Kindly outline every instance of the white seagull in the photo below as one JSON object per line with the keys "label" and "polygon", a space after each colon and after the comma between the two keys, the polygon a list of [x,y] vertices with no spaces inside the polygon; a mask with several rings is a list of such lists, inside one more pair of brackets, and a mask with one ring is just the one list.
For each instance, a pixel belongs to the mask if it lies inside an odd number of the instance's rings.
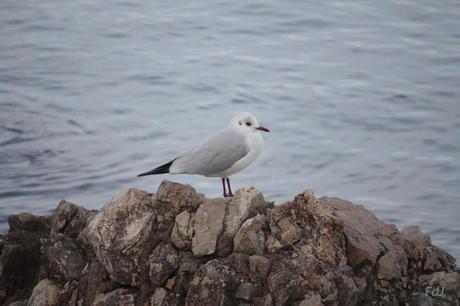
{"label": "white seagull", "polygon": [[[227,128],[204,143],[168,162],[152,170],[139,174],[138,177],[143,176],[168,173],[175,174],[189,174],[202,175],[208,177],[220,177],[222,180],[224,198],[233,196],[231,189],[229,177],[249,166],[261,152],[264,142],[261,132],[269,132],[269,129],[260,125],[254,115],[248,112],[244,112],[238,114],[231,119],[230,124]],[[228,189],[227,193],[225,182],[227,183]]]}

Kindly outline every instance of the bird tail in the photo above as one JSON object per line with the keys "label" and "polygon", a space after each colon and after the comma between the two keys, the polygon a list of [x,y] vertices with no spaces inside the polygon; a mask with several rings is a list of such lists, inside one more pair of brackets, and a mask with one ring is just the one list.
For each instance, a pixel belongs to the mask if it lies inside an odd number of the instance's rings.
{"label": "bird tail", "polygon": [[172,161],[171,161],[160,166],[152,170],[139,174],[138,177],[140,177],[150,175],[161,174],[170,173],[169,171],[171,166],[174,161],[173,159]]}

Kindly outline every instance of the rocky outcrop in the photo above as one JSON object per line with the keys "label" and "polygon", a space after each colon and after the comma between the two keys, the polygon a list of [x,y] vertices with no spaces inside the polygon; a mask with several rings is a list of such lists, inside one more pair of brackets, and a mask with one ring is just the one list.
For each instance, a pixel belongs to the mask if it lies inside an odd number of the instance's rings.
{"label": "rocky outcrop", "polygon": [[189,186],[164,181],[155,194],[132,188],[120,194],[98,211],[90,211],[66,201],[60,203],[53,215],[45,217],[22,214],[9,217],[10,231],[0,239],[0,303],[9,305],[297,305],[460,305],[460,275],[456,269],[454,258],[431,244],[430,238],[414,226],[400,231],[393,225],[385,224],[363,207],[340,199],[325,197],[318,199],[307,189],[292,200],[277,206],[266,201],[261,193],[252,187],[238,190],[233,198],[205,198]]}

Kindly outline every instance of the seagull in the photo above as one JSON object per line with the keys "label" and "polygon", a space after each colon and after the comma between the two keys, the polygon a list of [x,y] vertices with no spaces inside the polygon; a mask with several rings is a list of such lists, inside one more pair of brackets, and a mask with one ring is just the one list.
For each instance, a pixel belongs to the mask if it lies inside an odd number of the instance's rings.
{"label": "seagull", "polygon": [[139,174],[138,177],[160,174],[183,174],[202,175],[208,177],[218,177],[222,179],[223,193],[224,198],[233,196],[230,184],[230,176],[248,167],[256,158],[261,152],[264,142],[261,132],[269,132],[269,129],[260,125],[255,116],[248,112],[244,112],[236,115],[232,118],[228,127],[202,144],[164,164],[149,171]]}

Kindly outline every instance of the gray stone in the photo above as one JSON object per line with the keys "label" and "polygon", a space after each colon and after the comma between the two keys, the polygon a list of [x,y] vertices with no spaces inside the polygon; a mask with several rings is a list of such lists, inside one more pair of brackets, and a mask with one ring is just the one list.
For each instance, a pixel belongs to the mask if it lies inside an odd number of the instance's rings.
{"label": "gray stone", "polygon": [[192,239],[192,251],[195,256],[201,256],[213,254],[216,250],[217,241],[223,229],[223,221],[225,216],[227,199],[217,198],[215,199],[206,199],[196,212],[194,226],[193,224],[194,235]]}
{"label": "gray stone", "polygon": [[235,235],[242,224],[250,215],[251,213],[255,213],[256,208],[263,207],[266,203],[261,192],[259,192],[254,186],[249,188],[242,188],[236,191],[234,196],[228,204],[227,211],[224,222],[225,228],[224,234],[233,237]]}

